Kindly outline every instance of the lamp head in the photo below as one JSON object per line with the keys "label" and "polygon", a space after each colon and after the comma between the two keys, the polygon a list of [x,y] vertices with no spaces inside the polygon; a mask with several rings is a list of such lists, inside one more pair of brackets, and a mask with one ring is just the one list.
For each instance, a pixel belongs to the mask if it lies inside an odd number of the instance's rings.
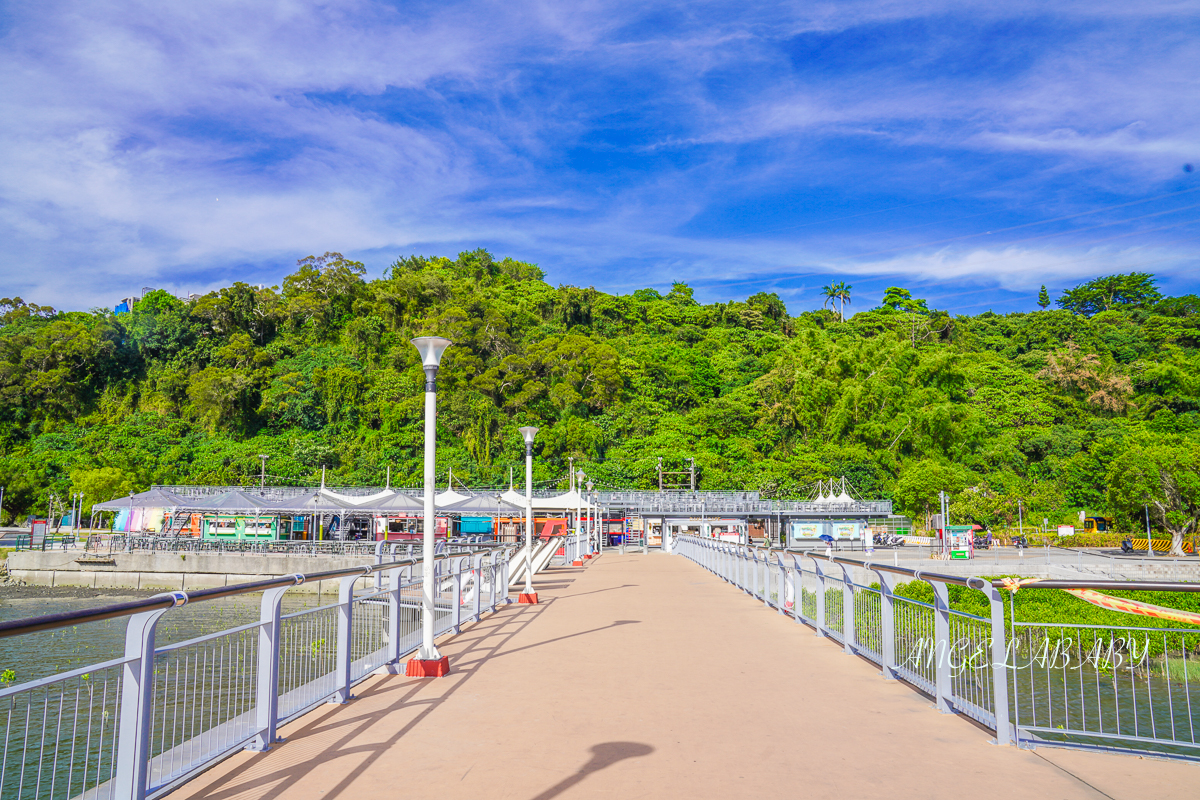
{"label": "lamp head", "polygon": [[585,472],[581,469],[577,471],[576,475],[581,481],[585,476]]}
{"label": "lamp head", "polygon": [[417,348],[422,360],[423,368],[438,367],[444,352],[453,343],[446,338],[434,336],[412,338],[411,343]]}
{"label": "lamp head", "polygon": [[529,445],[533,443],[535,435],[538,431],[538,428],[533,426],[523,426],[518,429],[522,435],[526,444]]}
{"label": "lamp head", "polygon": [[589,492],[591,492],[592,491],[594,487],[594,483],[592,481],[588,481],[586,485]]}

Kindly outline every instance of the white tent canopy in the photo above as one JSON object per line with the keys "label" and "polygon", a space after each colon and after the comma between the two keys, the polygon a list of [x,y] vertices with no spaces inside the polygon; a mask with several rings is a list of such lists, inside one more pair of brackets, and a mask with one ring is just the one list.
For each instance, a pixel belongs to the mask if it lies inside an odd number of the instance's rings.
{"label": "white tent canopy", "polygon": [[[525,507],[526,499],[524,494],[518,492],[510,487],[511,488],[499,496],[505,501],[519,506],[523,508]],[[536,499],[534,501],[536,505]]]}
{"label": "white tent canopy", "polygon": [[435,495],[435,506],[439,508],[461,502],[471,496],[462,494],[452,489],[447,490]]}
{"label": "white tent canopy", "polygon": [[326,497],[350,505],[367,505],[390,497],[394,494],[394,490],[390,489],[385,489],[368,496],[360,496],[344,495],[324,488],[319,491]]}
{"label": "white tent canopy", "polygon": [[548,498],[540,498],[534,497],[532,502],[534,509],[572,511],[578,508],[587,509],[592,508],[592,504],[585,499],[574,489],[564,494]]}

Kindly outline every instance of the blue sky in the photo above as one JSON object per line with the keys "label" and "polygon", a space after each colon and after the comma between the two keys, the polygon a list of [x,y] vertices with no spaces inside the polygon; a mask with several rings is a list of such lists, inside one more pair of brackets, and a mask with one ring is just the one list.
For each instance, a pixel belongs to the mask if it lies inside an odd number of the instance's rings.
{"label": "blue sky", "polygon": [[0,293],[69,309],[106,305],[145,286],[200,292],[237,280],[278,284],[300,257],[333,249],[358,258],[377,276],[399,254],[446,254],[478,247],[540,264],[551,281],[621,292],[685,280],[705,302],[776,290],[794,313],[822,305],[818,288],[834,279],[854,286],[851,311],[876,305],[885,286],[900,285],[954,313],[1031,309],[1041,283],[1055,292],[1097,275],[1134,269],[1155,272],[1170,293],[1200,292],[1200,5],[1194,2],[1009,2],[996,9],[960,2],[725,3],[519,2],[61,2],[0,2]]}

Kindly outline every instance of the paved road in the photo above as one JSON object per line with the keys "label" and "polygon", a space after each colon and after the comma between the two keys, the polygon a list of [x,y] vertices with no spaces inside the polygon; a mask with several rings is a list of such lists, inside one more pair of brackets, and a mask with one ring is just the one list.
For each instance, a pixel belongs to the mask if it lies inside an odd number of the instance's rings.
{"label": "paved road", "polygon": [[681,557],[606,554],[585,568],[564,568],[540,575],[541,606],[511,606],[444,644],[454,672],[449,678],[418,680],[395,676],[375,676],[359,686],[357,699],[344,706],[326,706],[283,729],[288,740],[265,754],[239,753],[170,796],[218,800],[417,797],[540,800],[555,798],[916,798],[1012,797],[1159,800],[1197,797],[1200,769],[1197,765],[1102,754],[995,747],[989,734],[962,718],[936,713],[929,701],[901,683],[882,680],[876,669],[763,606]]}

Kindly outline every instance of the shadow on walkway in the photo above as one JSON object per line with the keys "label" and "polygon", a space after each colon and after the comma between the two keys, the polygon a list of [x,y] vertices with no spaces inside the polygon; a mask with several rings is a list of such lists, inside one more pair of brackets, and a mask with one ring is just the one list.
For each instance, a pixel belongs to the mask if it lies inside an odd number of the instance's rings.
{"label": "shadow on walkway", "polygon": [[591,748],[592,758],[574,774],[564,779],[554,786],[535,796],[532,800],[551,800],[582,781],[592,774],[625,759],[647,756],[655,751],[654,747],[643,743],[618,741],[598,744]]}

